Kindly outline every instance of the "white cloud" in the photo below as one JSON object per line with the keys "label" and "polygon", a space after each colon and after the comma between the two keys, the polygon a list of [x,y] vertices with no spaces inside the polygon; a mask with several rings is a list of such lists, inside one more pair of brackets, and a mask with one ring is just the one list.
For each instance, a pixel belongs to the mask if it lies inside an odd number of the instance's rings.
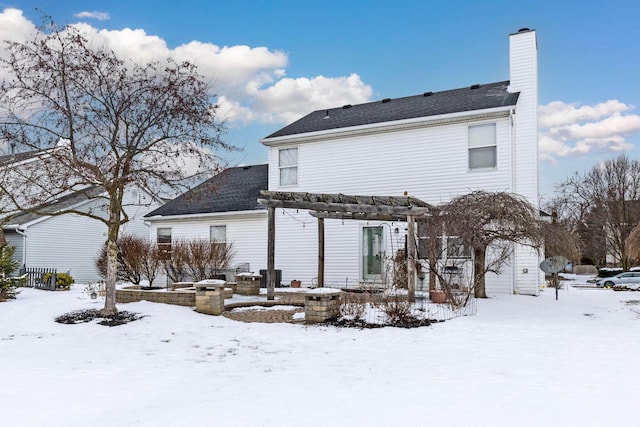
{"label": "white cloud", "polygon": [[358,74],[352,74],[348,77],[330,78],[319,76],[310,79],[304,78],[293,79],[287,78],[282,79],[270,87],[256,93],[254,107],[267,121],[276,122],[291,122],[315,110],[319,109],[366,102],[372,95],[371,87],[363,83]]}
{"label": "white cloud", "polygon": [[80,18],[95,19],[101,21],[109,20],[110,19],[110,15],[109,14],[105,12],[93,11],[84,11],[74,14],[74,17]]}
{"label": "white cloud", "polygon": [[555,156],[582,156],[594,153],[619,153],[631,150],[634,146],[628,141],[629,137],[640,134],[640,115],[632,113],[634,106],[615,100],[611,100],[591,106],[582,106],[555,101],[539,107],[539,139],[541,160],[555,163]]}
{"label": "white cloud", "polygon": [[[22,41],[32,36],[36,32],[36,28],[34,24],[24,17],[22,11],[14,8],[5,8],[0,14],[0,41]],[[7,59],[4,42],[0,42],[0,58]],[[0,66],[0,81],[8,76],[5,69]]]}
{"label": "white cloud", "polygon": [[[218,114],[232,126],[254,122],[265,122],[286,124],[303,116],[312,110],[368,101],[372,94],[372,88],[361,81],[358,75],[330,77],[321,76],[292,78],[285,75],[289,59],[287,53],[261,46],[253,47],[244,45],[222,46],[200,41],[193,41],[171,49],[160,36],[147,34],[145,30],[125,28],[118,30],[99,29],[87,23],[79,23],[74,25],[82,30],[94,43],[108,45],[120,56],[139,62],[164,59],[170,57],[178,61],[188,60],[198,64],[200,73],[212,84],[213,94],[218,95]],[[23,17],[19,9],[5,9],[0,15],[0,39],[11,38],[24,41],[35,29],[34,25]],[[99,19],[101,12],[80,12],[76,17]]]}
{"label": "white cloud", "polygon": [[586,120],[595,120],[617,113],[621,113],[629,110],[633,107],[622,103],[617,100],[610,100],[603,103],[596,104],[595,106],[581,106],[579,107],[574,104],[567,104],[560,101],[554,101],[539,108],[539,122],[540,126],[546,128],[560,126]]}
{"label": "white cloud", "polygon": [[[22,41],[34,34],[36,30],[35,25],[23,16],[22,11],[14,8],[6,8],[0,14],[0,40]],[[0,55],[4,54],[5,49],[3,45],[0,48]]]}

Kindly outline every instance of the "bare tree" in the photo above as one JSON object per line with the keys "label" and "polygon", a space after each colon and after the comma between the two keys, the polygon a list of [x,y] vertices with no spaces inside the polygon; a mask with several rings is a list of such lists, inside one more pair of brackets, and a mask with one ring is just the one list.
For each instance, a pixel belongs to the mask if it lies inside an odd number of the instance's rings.
{"label": "bare tree", "polygon": [[164,244],[159,249],[162,266],[163,271],[172,282],[180,282],[184,280],[188,273],[187,266],[190,256],[189,252],[188,240],[179,239],[176,241],[171,243],[169,249],[165,246],[168,244]]}
{"label": "bare tree", "polygon": [[603,240],[600,245],[605,247],[607,252],[626,269],[630,267],[630,259],[625,250],[625,243],[631,231],[640,221],[640,161],[630,159],[625,154],[614,159],[605,161],[581,175],[577,173],[559,186],[555,203],[560,209],[560,216],[575,225],[575,229],[581,232],[584,242],[586,238],[599,232]]}
{"label": "bare tree", "polygon": [[21,151],[47,149],[56,167],[35,168],[6,182],[2,181],[0,191],[10,195],[19,194],[18,189],[33,188],[25,200],[14,200],[17,210],[33,209],[54,200],[62,193],[98,186],[104,190],[99,194],[86,194],[91,198],[101,198],[103,210],[77,211],[70,209],[48,213],[57,215],[71,213],[86,216],[106,224],[107,264],[105,304],[102,315],[116,313],[115,292],[117,261],[117,241],[121,225],[129,220],[123,205],[124,190],[135,184],[155,193],[168,188],[181,190],[217,170],[220,161],[215,151],[232,148],[219,140],[225,126],[215,120],[216,106],[212,103],[208,85],[198,73],[195,65],[188,62],[178,63],[170,59],[142,64],[122,59],[106,46],[99,46],[87,39],[76,26],[58,27],[52,21],[29,41],[23,43],[6,41],[7,55],[1,62],[11,76],[0,85],[0,136]]}
{"label": "bare tree", "polygon": [[205,280],[211,278],[215,275],[219,274],[221,270],[227,268],[230,264],[235,252],[232,243],[213,243],[206,239],[193,239],[186,242],[188,250],[188,259],[185,264],[185,268],[195,281]]}
{"label": "bare tree", "polygon": [[[500,273],[501,269],[510,258],[513,250],[513,244],[521,244],[540,249],[542,243],[537,221],[538,214],[531,204],[520,196],[503,192],[494,192],[476,191],[471,193],[457,197],[441,207],[442,211],[441,218],[444,234],[458,238],[462,244],[471,248],[473,264],[473,287],[476,298],[486,298],[485,275],[489,272]],[[487,257],[487,250],[491,246],[491,254]]]}
{"label": "bare tree", "polygon": [[640,261],[640,224],[633,229],[627,238],[625,243],[626,243],[625,249],[626,253],[630,260],[632,262],[636,264]]}
{"label": "bare tree", "polygon": [[[117,279],[130,282],[136,285],[140,284],[143,278],[148,280],[151,286],[158,273],[160,266],[159,252],[156,243],[151,241],[145,237],[129,234],[124,234],[119,237],[117,243],[118,252],[117,257],[118,262],[117,275]],[[106,242],[102,247],[95,261],[95,265],[99,273],[102,277],[106,277],[107,271],[107,246]]]}
{"label": "bare tree", "polygon": [[553,212],[551,222],[540,222],[540,229],[544,243],[544,253],[546,258],[557,256],[562,256],[573,262],[579,262],[581,257],[581,244],[580,239],[577,233],[571,230],[570,225],[558,220],[557,214]]}
{"label": "bare tree", "polygon": [[161,255],[158,247],[156,243],[146,238],[144,240],[144,250],[146,255],[143,260],[141,266],[141,272],[143,277],[149,282],[149,286],[152,286],[154,281],[158,274],[161,266]]}

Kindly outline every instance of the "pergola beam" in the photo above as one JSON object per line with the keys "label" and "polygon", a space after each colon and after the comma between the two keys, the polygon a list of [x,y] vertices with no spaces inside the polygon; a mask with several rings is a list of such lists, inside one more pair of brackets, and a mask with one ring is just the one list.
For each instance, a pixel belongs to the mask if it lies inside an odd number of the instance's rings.
{"label": "pergola beam", "polygon": [[402,216],[413,215],[422,215],[429,212],[429,208],[425,207],[409,206],[368,205],[364,204],[345,204],[320,202],[276,200],[268,200],[262,199],[258,202],[264,206],[277,208],[294,209],[303,209],[313,211],[334,213],[351,214],[355,213],[364,214],[398,215]]}

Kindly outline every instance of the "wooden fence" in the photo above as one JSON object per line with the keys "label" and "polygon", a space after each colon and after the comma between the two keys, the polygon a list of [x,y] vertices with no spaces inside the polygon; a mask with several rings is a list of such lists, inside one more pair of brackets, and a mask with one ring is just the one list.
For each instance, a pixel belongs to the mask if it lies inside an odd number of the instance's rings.
{"label": "wooden fence", "polygon": [[[27,268],[23,267],[20,270],[20,276],[26,275],[26,280],[23,286],[28,287],[40,289],[51,290],[56,290],[56,277],[57,269],[32,267]],[[43,277],[48,273],[50,274],[50,278],[45,282]]]}

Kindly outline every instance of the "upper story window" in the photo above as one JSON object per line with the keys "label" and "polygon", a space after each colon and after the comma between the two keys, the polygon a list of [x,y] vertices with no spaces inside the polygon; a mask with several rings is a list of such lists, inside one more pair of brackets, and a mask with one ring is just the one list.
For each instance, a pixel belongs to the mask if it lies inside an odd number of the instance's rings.
{"label": "upper story window", "polygon": [[279,163],[280,185],[282,186],[297,185],[298,160],[298,149],[296,148],[279,149]]}
{"label": "upper story window", "polygon": [[469,170],[479,169],[495,168],[497,164],[496,127],[495,123],[481,125],[469,126],[468,129]]}

